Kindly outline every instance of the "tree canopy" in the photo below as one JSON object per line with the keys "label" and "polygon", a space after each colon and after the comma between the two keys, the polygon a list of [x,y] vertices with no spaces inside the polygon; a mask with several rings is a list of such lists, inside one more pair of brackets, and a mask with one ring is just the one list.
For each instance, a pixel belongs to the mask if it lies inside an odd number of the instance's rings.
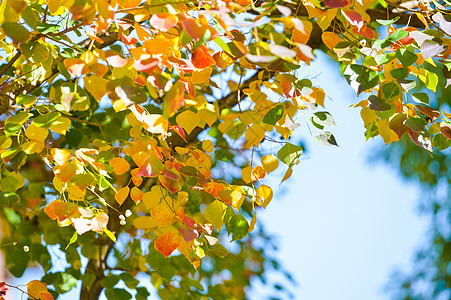
{"label": "tree canopy", "polygon": [[[315,51],[322,50],[340,64],[342,73],[357,94],[366,93],[366,99],[352,106],[360,108],[367,139],[380,136],[386,144],[398,142],[401,138],[434,158],[451,145],[451,117],[448,97],[445,105],[438,105],[435,96],[447,90],[451,82],[451,11],[449,1],[316,0],[222,1],[161,0],[2,0],[0,6],[0,42],[3,64],[0,68],[0,128],[0,198],[3,241],[1,245],[10,274],[20,278],[30,263],[38,263],[46,274],[42,279],[29,282],[27,292],[31,299],[52,299],[71,290],[81,280],[80,299],[97,299],[103,290],[108,299],[132,299],[146,299],[149,293],[135,277],[146,273],[161,298],[167,299],[235,297],[243,298],[252,278],[262,277],[270,260],[274,269],[279,267],[268,254],[266,234],[255,227],[259,210],[267,207],[273,196],[272,188],[264,183],[266,174],[283,168],[282,182],[288,179],[301,158],[303,147],[289,139],[298,126],[308,126],[314,138],[328,146],[338,146],[339,142],[329,130],[335,123],[327,108],[327,95],[302,74],[303,67],[315,58]],[[65,270],[55,271],[54,262],[62,257],[66,264]],[[3,283],[0,287],[0,299],[6,287]],[[228,251],[228,240],[234,241]],[[120,280],[128,290],[119,287]]]}

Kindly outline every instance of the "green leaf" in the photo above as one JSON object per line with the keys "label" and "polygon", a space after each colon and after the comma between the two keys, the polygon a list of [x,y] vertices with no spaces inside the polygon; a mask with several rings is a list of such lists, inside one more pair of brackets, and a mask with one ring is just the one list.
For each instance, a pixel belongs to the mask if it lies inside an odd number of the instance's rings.
{"label": "green leaf", "polygon": [[416,131],[416,132],[423,131],[426,124],[426,123],[425,119],[421,118],[406,118],[408,119],[404,120],[404,125],[408,126],[411,130]]}
{"label": "green leaf", "polygon": [[233,125],[227,130],[226,134],[231,138],[235,140],[236,140],[242,136],[246,130],[246,126],[240,121],[235,121]]}
{"label": "green leaf", "polygon": [[390,25],[394,23],[398,20],[399,20],[400,17],[398,16],[393,19],[389,20],[376,19],[376,23],[377,22],[382,25]]}
{"label": "green leaf", "polygon": [[16,178],[11,176],[7,176],[5,177],[0,179],[0,191],[4,192],[5,193],[12,193],[16,192],[20,185],[20,181]]}
{"label": "green leaf", "polygon": [[427,93],[412,93],[411,95],[413,100],[418,103],[427,104],[429,103],[429,97]]}
{"label": "green leaf", "polygon": [[426,81],[426,87],[431,90],[435,93],[436,92],[436,88],[438,83],[438,75],[432,72],[430,72],[427,74]]}
{"label": "green leaf", "polygon": [[408,32],[407,32],[403,30],[397,30],[388,36],[386,40],[392,43],[395,43],[400,40],[408,36]]}
{"label": "green leaf", "polygon": [[70,240],[68,244],[65,249],[67,250],[71,244],[75,243],[77,241],[78,237],[78,235],[77,231],[75,231]]}
{"label": "green leaf", "polygon": [[136,300],[147,300],[151,294],[148,291],[145,287],[138,287],[137,289],[136,287],[137,294],[135,296]]}
{"label": "green leaf", "polygon": [[210,250],[216,255],[222,258],[226,257],[228,254],[229,253],[227,249],[222,245],[218,243],[217,243],[213,245]]}
{"label": "green leaf", "polygon": [[390,99],[399,95],[400,91],[400,90],[399,86],[395,83],[393,82],[389,82],[391,83],[387,83],[382,86],[382,91],[386,99]]}
{"label": "green leaf", "polygon": [[390,71],[390,72],[393,77],[397,79],[402,79],[408,76],[409,74],[409,70],[405,68],[399,68],[395,69]]}
{"label": "green leaf", "polygon": [[100,282],[103,287],[107,289],[113,288],[119,282],[120,278],[118,275],[114,275],[110,273],[104,278]]}
{"label": "green leaf", "polygon": [[338,146],[337,142],[336,141],[334,136],[329,132],[326,132],[321,134],[316,137],[320,142],[328,146]]}
{"label": "green leaf", "polygon": [[416,62],[417,58],[417,55],[407,49],[401,48],[396,51],[396,56],[403,66],[404,67],[406,68]]}
{"label": "green leaf", "polygon": [[49,113],[37,116],[38,117],[34,118],[33,122],[36,126],[41,127],[47,128],[61,116],[61,113],[57,112],[51,112]]}
{"label": "green leaf", "polygon": [[127,291],[124,289],[113,288],[111,289],[107,289],[105,290],[105,294],[108,300],[127,300],[132,299],[132,295]]}
{"label": "green leaf", "polygon": [[268,112],[265,116],[264,115],[263,122],[267,124],[274,125],[283,117],[284,111],[284,106],[280,104],[269,111]]}
{"label": "green leaf", "polygon": [[442,133],[438,133],[440,134],[435,135],[433,139],[433,146],[438,148],[439,151],[442,151],[450,147],[451,145],[451,139],[446,138]]}
{"label": "green leaf", "polygon": [[27,29],[23,26],[15,22],[6,22],[1,25],[4,33],[12,39],[15,44],[17,44],[22,43],[26,41],[30,38],[30,34]]}
{"label": "green leaf", "polygon": [[335,123],[333,117],[327,112],[317,112],[311,117],[311,121],[313,125],[320,129],[322,129],[326,126],[330,126],[335,125]]}
{"label": "green leaf", "polygon": [[28,120],[31,115],[32,114],[22,111],[18,113],[9,117],[5,120],[5,124],[9,124],[10,123],[14,124],[18,124],[22,125]]}
{"label": "green leaf", "polygon": [[28,95],[21,95],[23,94],[16,96],[16,103],[19,105],[31,106],[32,105],[36,102],[37,99],[36,96]]}
{"label": "green leaf", "polygon": [[119,276],[121,280],[122,280],[129,289],[136,289],[139,283],[139,280],[138,280],[128,273],[126,272],[123,273],[119,275]]}
{"label": "green leaf", "polygon": [[62,294],[67,292],[71,290],[76,284],[78,280],[72,275],[68,273],[64,273],[60,272],[62,273],[56,273],[60,275],[58,275],[57,280],[53,284],[56,290],[59,294]]}
{"label": "green leaf", "polygon": [[299,146],[289,143],[287,143],[278,151],[277,156],[279,159],[290,167],[294,165],[302,154],[303,148]]}
{"label": "green leaf", "polygon": [[241,214],[238,214],[230,218],[229,222],[230,230],[228,230],[229,234],[232,233],[232,241],[242,239],[247,236],[249,228],[249,225],[245,217]]}

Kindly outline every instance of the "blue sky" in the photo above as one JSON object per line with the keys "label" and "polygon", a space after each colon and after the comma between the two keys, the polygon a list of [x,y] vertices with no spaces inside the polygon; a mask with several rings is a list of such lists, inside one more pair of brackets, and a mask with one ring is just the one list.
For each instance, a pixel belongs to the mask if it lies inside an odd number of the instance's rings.
{"label": "blue sky", "polygon": [[[418,186],[407,182],[398,176],[396,170],[378,162],[374,164],[367,157],[379,147],[384,147],[380,137],[365,142],[363,122],[360,117],[360,109],[348,107],[359,101],[353,90],[339,74],[338,66],[321,53],[317,53],[318,58],[304,75],[315,77],[314,84],[320,85],[332,99],[326,101],[326,109],[334,116],[337,127],[330,128],[340,147],[327,147],[315,140],[306,128],[306,124],[302,122],[295,139],[306,143],[308,151],[296,167],[290,180],[279,187],[280,178],[274,178],[270,184],[274,186],[275,197],[258,220],[263,222],[268,232],[278,236],[279,251],[278,256],[283,264],[293,275],[299,284],[294,291],[296,299],[311,300],[335,299],[342,300],[371,300],[390,299],[382,290],[395,266],[409,269],[416,248],[421,244],[428,225],[427,220],[418,216],[416,208],[420,190]],[[258,286],[253,299],[261,298]]]}

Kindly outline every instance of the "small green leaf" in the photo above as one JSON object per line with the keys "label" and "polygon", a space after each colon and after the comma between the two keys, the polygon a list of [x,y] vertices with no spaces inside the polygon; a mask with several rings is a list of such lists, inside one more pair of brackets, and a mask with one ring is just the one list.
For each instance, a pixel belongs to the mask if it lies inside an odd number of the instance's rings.
{"label": "small green leaf", "polygon": [[116,242],[116,238],[112,232],[106,228],[102,231],[114,242]]}
{"label": "small green leaf", "polygon": [[390,110],[391,107],[390,104],[383,101],[378,97],[374,95],[370,95],[368,99],[368,100],[370,103],[370,107],[372,110],[381,111],[386,111]]}
{"label": "small green leaf", "polygon": [[78,235],[77,231],[75,231],[70,240],[68,244],[65,249],[67,250],[71,244],[75,243],[77,241],[78,237]]}
{"label": "small green leaf", "polygon": [[21,95],[23,94],[16,96],[16,102],[18,105],[22,105],[29,106],[33,105],[37,100],[36,96],[26,95]]}
{"label": "small green leaf", "polygon": [[248,235],[249,225],[245,217],[241,214],[237,214],[230,218],[229,223],[229,229],[231,230],[228,230],[229,234],[232,233],[232,241],[242,239]]}
{"label": "small green leaf", "polygon": [[263,122],[267,124],[274,125],[281,119],[284,113],[284,109],[283,105],[279,104],[268,112],[264,117],[263,120]]}
{"label": "small green leaf", "polygon": [[287,143],[278,151],[277,156],[279,159],[290,167],[297,163],[297,161],[301,155],[303,150],[303,148],[299,146],[289,143]]}
{"label": "small green leaf", "polygon": [[403,66],[404,67],[406,68],[416,62],[417,58],[418,58],[417,55],[407,49],[401,48],[396,51],[396,56]]}
{"label": "small green leaf", "polygon": [[394,23],[399,20],[400,17],[398,16],[393,19],[389,20],[376,19],[376,23],[377,22],[382,25],[390,25]]}
{"label": "small green leaf", "polygon": [[4,33],[12,39],[15,44],[19,44],[25,42],[30,38],[30,34],[27,29],[23,26],[15,22],[6,22],[1,25]]}
{"label": "small green leaf", "polygon": [[337,142],[336,141],[334,136],[329,132],[326,132],[321,134],[316,137],[320,142],[328,146],[338,146]]}
{"label": "small green leaf", "polygon": [[317,112],[311,117],[311,121],[313,125],[320,129],[322,129],[326,126],[331,126],[335,125],[335,123],[333,117],[327,112]]}
{"label": "small green leaf", "polygon": [[408,32],[407,32],[403,30],[397,30],[388,36],[386,40],[392,43],[395,43],[400,40],[408,36]]}
{"label": "small green leaf", "polygon": [[216,255],[222,258],[226,257],[228,254],[229,253],[227,249],[222,245],[218,243],[211,247],[211,251]]}
{"label": "small green leaf", "polygon": [[403,79],[409,75],[409,70],[406,68],[398,68],[396,69],[390,71],[390,72],[393,77],[397,79]]}

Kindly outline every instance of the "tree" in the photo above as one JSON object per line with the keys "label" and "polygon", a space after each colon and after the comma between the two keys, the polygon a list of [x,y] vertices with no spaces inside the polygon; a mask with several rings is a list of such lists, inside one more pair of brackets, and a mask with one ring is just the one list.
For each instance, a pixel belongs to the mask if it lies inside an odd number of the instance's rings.
{"label": "tree", "polygon": [[[103,290],[109,299],[133,297],[128,291],[115,286],[120,280],[141,299],[146,299],[148,292],[135,277],[139,273],[148,275],[161,298],[244,297],[251,278],[263,274],[268,253],[265,247],[254,245],[266,234],[253,231],[260,207],[265,208],[273,197],[272,189],[261,181],[278,167],[287,170],[281,182],[289,178],[302,153],[303,148],[290,140],[298,115],[305,115],[316,138],[326,145],[337,146],[336,138],[326,129],[335,122],[325,108],[325,93],[302,76],[302,66],[314,58],[313,50],[321,49],[342,65],[342,73],[357,93],[368,93],[368,99],[358,103],[368,139],[380,135],[387,145],[406,137],[425,152],[442,151],[451,145],[451,114],[428,105],[430,94],[448,87],[451,79],[449,2],[445,1],[305,0],[298,3],[290,1],[241,1],[137,0],[53,0],[43,1],[3,0],[0,5],[1,40],[5,61],[1,69],[0,113],[4,115],[0,143],[1,168],[0,197],[4,249],[9,272],[20,277],[30,262],[38,262],[47,274],[42,279],[28,283],[29,298],[51,299],[70,290],[81,279],[80,299],[97,299]],[[48,250],[50,245],[58,245],[68,265],[64,271],[52,272],[52,264],[55,254]],[[229,236],[238,249],[230,254],[223,244]],[[226,269],[232,278],[220,277]],[[26,252],[10,249],[21,245]],[[413,93],[415,86],[425,88]],[[208,263],[200,264],[206,255]]]}

